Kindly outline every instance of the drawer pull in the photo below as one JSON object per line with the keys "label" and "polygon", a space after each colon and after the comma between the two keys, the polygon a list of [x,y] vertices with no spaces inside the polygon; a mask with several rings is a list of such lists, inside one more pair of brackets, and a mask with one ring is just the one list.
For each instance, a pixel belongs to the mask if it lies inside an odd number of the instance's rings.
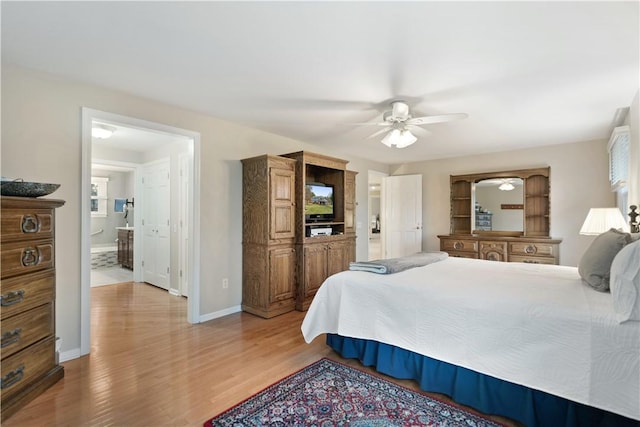
{"label": "drawer pull", "polygon": [[20,340],[21,336],[21,328],[16,328],[12,331],[10,331],[3,334],[1,339],[1,343],[0,347],[3,348],[16,343]]}
{"label": "drawer pull", "polygon": [[33,266],[39,264],[41,258],[38,250],[31,248],[27,248],[23,250],[22,261],[22,265],[26,267]]}
{"label": "drawer pull", "polygon": [[25,292],[24,289],[21,289],[17,291],[12,291],[0,296],[0,306],[7,307],[19,303],[23,301]]}
{"label": "drawer pull", "polygon": [[535,254],[536,252],[536,247],[533,245],[528,245],[525,249],[525,253],[530,254]]}
{"label": "drawer pull", "polygon": [[525,259],[527,260],[523,260],[524,263],[539,264],[539,261],[535,260]]}
{"label": "drawer pull", "polygon": [[10,372],[4,376],[0,380],[0,389],[6,389],[22,380],[24,376],[24,365],[20,365],[18,368]]}
{"label": "drawer pull", "polygon": [[453,248],[457,250],[461,250],[464,246],[463,242],[457,241],[453,243]]}
{"label": "drawer pull", "polygon": [[37,216],[29,215],[24,215],[22,220],[21,228],[23,233],[37,233],[40,229],[40,223]]}

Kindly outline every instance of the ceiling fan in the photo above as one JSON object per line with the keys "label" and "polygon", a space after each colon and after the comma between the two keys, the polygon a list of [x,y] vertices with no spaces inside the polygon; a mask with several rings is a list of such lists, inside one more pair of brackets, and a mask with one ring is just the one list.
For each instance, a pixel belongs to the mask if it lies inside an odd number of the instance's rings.
{"label": "ceiling fan", "polygon": [[357,125],[367,125],[384,126],[384,128],[379,130],[368,137],[371,138],[385,134],[381,142],[390,147],[403,148],[412,144],[418,140],[413,133],[425,136],[430,132],[419,126],[467,118],[467,113],[460,113],[417,117],[413,117],[408,104],[402,100],[395,100],[390,103],[392,109],[383,113],[383,122],[377,123],[357,123]]}

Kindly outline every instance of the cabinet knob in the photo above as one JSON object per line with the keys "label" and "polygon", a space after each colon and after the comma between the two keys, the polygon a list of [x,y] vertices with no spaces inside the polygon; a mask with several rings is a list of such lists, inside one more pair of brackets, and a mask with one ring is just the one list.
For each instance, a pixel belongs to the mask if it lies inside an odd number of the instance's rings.
{"label": "cabinet knob", "polygon": [[39,231],[40,227],[40,223],[38,220],[37,216],[27,214],[23,216],[22,220],[21,227],[23,233],[35,233]]}
{"label": "cabinet knob", "polygon": [[22,380],[24,376],[24,372],[25,366],[21,364],[19,367],[11,371],[4,376],[0,380],[0,389],[6,389]]}
{"label": "cabinet knob", "polygon": [[11,331],[6,332],[2,335],[0,347],[3,348],[16,343],[20,340],[22,331],[21,328],[16,328]]}
{"label": "cabinet knob", "polygon": [[7,293],[0,296],[0,306],[7,307],[19,303],[23,301],[25,292],[24,289],[20,289],[17,291],[11,291]]}
{"label": "cabinet knob", "polygon": [[24,249],[21,261],[22,261],[22,265],[26,267],[33,266],[37,265],[40,261],[40,255],[38,249],[29,248]]}

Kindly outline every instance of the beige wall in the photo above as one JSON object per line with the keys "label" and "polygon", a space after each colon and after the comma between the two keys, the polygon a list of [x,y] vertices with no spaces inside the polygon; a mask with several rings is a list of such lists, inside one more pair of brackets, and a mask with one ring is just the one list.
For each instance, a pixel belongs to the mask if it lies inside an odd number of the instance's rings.
{"label": "beige wall", "polygon": [[[56,231],[57,241],[57,332],[63,339],[63,352],[79,348],[80,338],[81,108],[86,107],[201,133],[201,260],[201,300],[200,311],[202,316],[238,306],[241,301],[241,159],[266,153],[277,154],[301,150],[308,150],[350,160],[348,168],[357,171],[357,221],[364,226],[357,231],[357,260],[367,260],[367,170],[398,174],[421,173],[423,177],[424,250],[438,250],[437,234],[446,234],[449,229],[449,175],[551,165],[551,235],[564,239],[561,248],[561,264],[575,265],[592,238],[577,234],[590,206],[614,206],[614,197],[609,188],[606,141],[593,141],[469,157],[423,162],[394,167],[351,157],[339,152],[328,152],[319,147],[240,126],[198,113],[99,87],[60,79],[55,77],[18,68],[2,66],[2,124],[1,167],[3,176],[20,177],[30,181],[53,182],[63,184],[51,197],[67,200],[65,206],[58,210]],[[636,156],[638,152],[637,118],[631,124]],[[229,277],[229,289],[223,290],[220,285],[222,277]],[[638,112],[637,95],[631,110]]]}
{"label": "beige wall", "polygon": [[423,175],[423,250],[439,250],[438,234],[448,234],[450,206],[449,175],[454,174],[463,174],[551,166],[551,236],[563,239],[560,249],[560,263],[564,265],[576,266],[582,254],[593,238],[588,236],[579,235],[579,230],[590,208],[615,206],[615,196],[610,190],[608,178],[608,167],[607,140],[556,145],[506,152],[422,162],[403,165],[394,170],[392,174],[410,174],[419,173]]}
{"label": "beige wall", "polygon": [[[201,317],[241,304],[241,188],[242,180],[240,159],[266,153],[276,154],[304,150],[350,159],[348,168],[357,171],[357,221],[367,225],[367,203],[367,169],[388,172],[388,167],[382,164],[348,157],[339,152],[327,152],[320,147],[243,127],[198,113],[99,87],[60,79],[49,75],[18,68],[2,66],[2,132],[1,161],[2,175],[32,181],[60,183],[61,187],[51,197],[65,200],[66,204],[57,211],[56,238],[57,289],[56,316],[58,335],[62,337],[62,352],[79,349],[80,337],[81,145],[81,108],[86,107],[201,133],[201,210],[200,258]],[[366,227],[358,231],[357,259],[367,259]],[[222,289],[220,284],[223,277],[229,277],[229,289]]]}

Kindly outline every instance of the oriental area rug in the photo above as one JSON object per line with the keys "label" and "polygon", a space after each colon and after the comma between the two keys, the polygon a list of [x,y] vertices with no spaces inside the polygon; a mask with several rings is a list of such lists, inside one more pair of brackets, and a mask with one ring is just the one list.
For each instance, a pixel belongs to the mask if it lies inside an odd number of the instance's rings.
{"label": "oriental area rug", "polygon": [[342,426],[373,427],[402,426],[493,427],[502,425],[490,420],[362,371],[327,359],[321,359],[271,386],[206,422],[204,427],[219,426]]}

